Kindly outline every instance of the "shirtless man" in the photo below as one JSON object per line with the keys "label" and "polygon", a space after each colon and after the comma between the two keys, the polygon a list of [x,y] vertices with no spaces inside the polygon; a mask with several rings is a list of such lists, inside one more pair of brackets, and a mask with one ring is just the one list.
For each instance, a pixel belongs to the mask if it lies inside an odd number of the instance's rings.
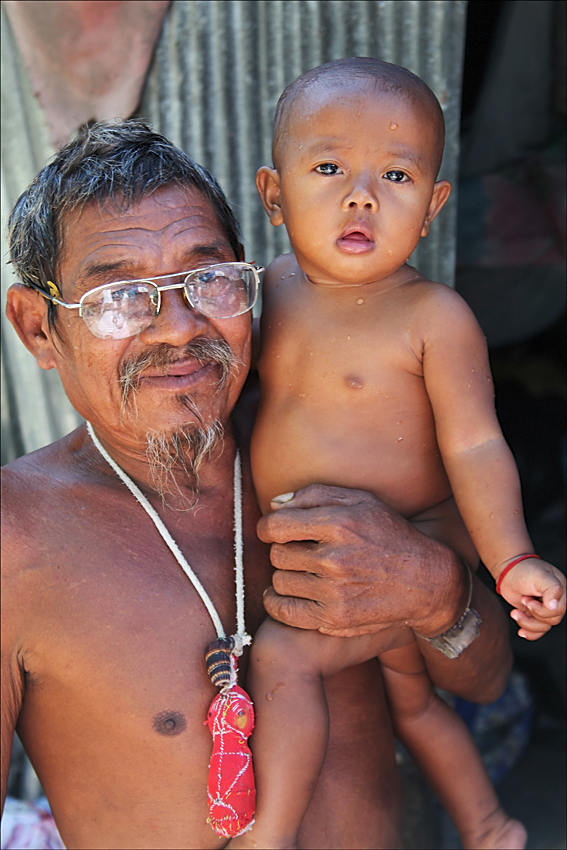
{"label": "shirtless man", "polygon": [[[126,305],[113,327],[86,297],[82,312],[65,308],[96,287],[169,275],[159,286],[182,284],[188,271],[243,260],[235,223],[213,178],[140,122],[96,126],[61,151],[20,199],[11,218],[11,259],[22,282],[9,289],[7,315],[42,369],[57,369],[73,406],[90,422],[106,451],[140,487],[166,525],[209,594],[228,633],[235,632],[233,528],[233,463],[237,444],[243,453],[246,626],[251,633],[263,619],[262,592],[270,583],[269,543],[275,572],[263,602],[271,616],[296,626],[353,634],[406,624],[428,638],[445,632],[458,620],[467,603],[468,583],[461,563],[446,547],[428,538],[367,492],[313,486],[297,494],[292,506],[261,518],[249,477],[247,417],[230,416],[245,382],[250,358],[250,311],[226,319],[203,315],[215,310],[191,290],[162,291],[160,310],[132,312]],[[206,674],[202,653],[216,634],[203,604],[142,509],[103,458],[83,425],[63,439],[3,469],[2,598],[2,795],[4,799],[14,728],[18,731],[48,797],[65,845],[71,848],[217,848],[226,844],[207,825],[207,774],[212,740],[203,723],[215,691]],[[325,682],[332,721],[327,758],[298,839],[300,847],[398,847],[401,805],[392,733],[376,662],[371,661]],[[511,663],[505,621],[496,598],[475,580],[473,602],[483,621],[479,637],[457,660],[450,660],[420,639],[432,680],[466,698],[490,702],[502,692]],[[411,595],[393,586],[387,598],[382,589],[390,569],[410,555]]]}

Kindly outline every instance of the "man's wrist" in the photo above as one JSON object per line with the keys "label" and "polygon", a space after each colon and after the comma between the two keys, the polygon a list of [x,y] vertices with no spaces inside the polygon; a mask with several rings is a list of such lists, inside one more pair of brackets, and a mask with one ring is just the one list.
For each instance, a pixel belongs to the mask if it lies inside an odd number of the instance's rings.
{"label": "man's wrist", "polygon": [[428,639],[444,633],[455,625],[467,607],[470,590],[470,574],[464,561],[444,545],[434,540],[430,540],[435,547],[434,552],[428,552],[424,567],[432,572],[429,581],[429,596],[421,602],[422,617],[412,617],[413,621],[408,623],[418,636]]}
{"label": "man's wrist", "polygon": [[438,635],[431,637],[427,637],[416,632],[417,636],[425,640],[433,647],[451,659],[457,658],[479,635],[481,620],[476,610],[470,607],[472,599],[473,587],[473,578],[469,565],[464,563],[467,572],[469,588],[465,610],[453,626]]}

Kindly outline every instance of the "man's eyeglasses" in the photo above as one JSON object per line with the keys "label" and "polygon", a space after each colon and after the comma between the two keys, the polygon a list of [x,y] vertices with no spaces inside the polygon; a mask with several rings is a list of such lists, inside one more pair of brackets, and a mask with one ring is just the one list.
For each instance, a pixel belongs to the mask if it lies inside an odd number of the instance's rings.
{"label": "man's eyeglasses", "polygon": [[[193,308],[207,317],[223,319],[233,318],[251,310],[257,299],[260,272],[264,270],[242,262],[233,262],[212,265],[192,271],[160,276],[146,280],[120,281],[100,286],[86,292],[76,304],[62,301],[58,287],[51,281],[47,282],[50,294],[35,285],[29,284],[48,299],[57,304],[68,309],[79,309],[79,315],[93,334],[98,338],[115,340],[127,338],[138,334],[150,326],[161,307],[161,291],[182,289],[186,302]],[[158,281],[177,277],[184,278],[179,282],[159,286]]]}

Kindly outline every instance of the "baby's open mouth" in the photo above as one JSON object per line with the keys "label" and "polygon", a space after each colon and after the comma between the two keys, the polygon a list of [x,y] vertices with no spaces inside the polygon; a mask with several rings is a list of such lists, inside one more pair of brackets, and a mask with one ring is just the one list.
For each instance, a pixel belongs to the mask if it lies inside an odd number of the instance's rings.
{"label": "baby's open mouth", "polygon": [[371,250],[374,246],[374,242],[371,237],[370,234],[361,229],[356,229],[346,233],[337,240],[337,244],[340,249],[349,253],[363,253]]}
{"label": "baby's open mouth", "polygon": [[355,241],[366,242],[370,241],[366,235],[360,231],[355,231],[342,238],[351,241]]}

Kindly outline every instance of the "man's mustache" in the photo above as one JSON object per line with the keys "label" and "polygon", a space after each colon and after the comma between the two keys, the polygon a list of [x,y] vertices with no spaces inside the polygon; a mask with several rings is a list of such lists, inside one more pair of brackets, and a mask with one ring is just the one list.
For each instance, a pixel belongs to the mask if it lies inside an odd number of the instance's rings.
{"label": "man's mustache", "polygon": [[152,347],[122,362],[119,368],[119,376],[121,388],[123,406],[127,405],[132,395],[139,388],[140,378],[146,370],[152,369],[166,373],[168,368],[172,363],[186,359],[193,359],[204,365],[213,364],[218,365],[220,372],[217,388],[222,390],[233,371],[234,367],[240,362],[234,355],[228,343],[223,339],[200,338],[191,341],[181,349],[162,343]]}

